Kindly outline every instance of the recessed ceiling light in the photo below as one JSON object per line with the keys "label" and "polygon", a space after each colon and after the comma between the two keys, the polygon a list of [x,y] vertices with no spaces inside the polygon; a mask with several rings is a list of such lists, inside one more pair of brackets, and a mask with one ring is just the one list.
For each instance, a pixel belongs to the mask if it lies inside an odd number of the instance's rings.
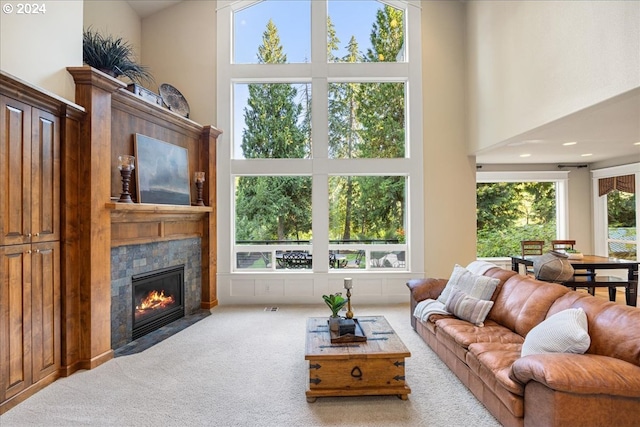
{"label": "recessed ceiling light", "polygon": [[586,154],[581,154],[581,157],[586,157],[594,155],[591,153],[584,153]]}
{"label": "recessed ceiling light", "polygon": [[523,158],[526,157],[530,157],[531,155],[532,154],[524,153],[526,154],[522,154],[519,156]]}
{"label": "recessed ceiling light", "polygon": [[574,141],[572,142],[566,142],[562,144],[564,146],[568,146],[575,145],[578,143]]}
{"label": "recessed ceiling light", "polygon": [[640,145],[640,142],[635,142],[634,145]]}

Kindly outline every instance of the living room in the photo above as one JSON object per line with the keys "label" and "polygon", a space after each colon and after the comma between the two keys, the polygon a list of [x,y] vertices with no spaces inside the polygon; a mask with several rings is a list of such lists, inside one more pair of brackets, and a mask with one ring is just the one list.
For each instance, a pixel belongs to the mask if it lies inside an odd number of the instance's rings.
{"label": "living room", "polygon": [[[355,298],[362,304],[394,304],[407,302],[406,281],[418,277],[448,277],[454,264],[466,264],[476,258],[475,186],[478,173],[493,172],[558,174],[558,164],[579,165],[585,160],[565,160],[559,157],[537,162],[519,159],[495,160],[498,153],[509,154],[523,141],[563,139],[567,124],[599,122],[578,117],[609,113],[621,104],[636,106],[640,91],[638,72],[638,2],[549,4],[542,2],[432,2],[410,5],[410,16],[418,10],[421,27],[421,104],[420,147],[419,165],[415,177],[420,183],[412,186],[412,210],[409,222],[412,238],[406,270],[365,272],[356,276]],[[217,173],[218,196],[206,204],[216,207],[217,239],[207,305],[241,305],[321,304],[321,294],[342,290],[343,273],[318,263],[311,272],[246,274],[235,270],[231,212],[223,201],[231,199],[230,177],[235,174],[229,153],[231,123],[223,107],[230,102],[228,90],[222,87],[219,56],[226,41],[217,21],[225,8],[240,5],[203,1],[163,2],[88,1],[82,2],[46,2],[46,13],[41,16],[2,15],[1,70],[68,101],[78,103],[75,80],[67,67],[82,67],[82,30],[91,27],[123,36],[136,47],[142,63],[149,66],[157,83],[168,82],[181,89],[191,108],[189,120],[223,130],[217,137],[217,167],[207,171],[207,186]],[[609,147],[606,157],[587,161],[588,168],[563,168],[567,185],[566,233],[580,242],[582,250],[597,253],[602,247],[594,233],[593,171],[620,167],[636,173],[640,154],[636,148],[621,155]],[[112,350],[111,341],[100,334],[99,344],[82,357],[102,363],[101,355]],[[538,160],[553,150],[550,144],[527,144]],[[315,253],[331,249],[330,242],[316,235],[312,248]],[[628,128],[638,136],[638,122],[616,123],[610,134]],[[118,195],[118,170],[112,167],[110,196]],[[161,9],[144,11],[138,3],[160,3]],[[433,243],[454,241],[455,245]]]}

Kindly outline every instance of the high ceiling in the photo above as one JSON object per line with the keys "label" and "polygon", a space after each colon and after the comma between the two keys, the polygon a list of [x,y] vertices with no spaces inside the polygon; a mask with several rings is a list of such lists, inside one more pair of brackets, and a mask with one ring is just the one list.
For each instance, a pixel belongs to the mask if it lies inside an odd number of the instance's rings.
{"label": "high ceiling", "polygon": [[[527,132],[496,144],[492,147],[477,154],[476,159],[477,164],[541,164],[546,163],[569,164],[587,164],[609,159],[629,157],[640,163],[640,136],[640,88],[633,91]],[[162,10],[178,3],[182,0],[130,0],[129,4],[142,19]],[[576,143],[571,145],[562,145],[566,143]]]}
{"label": "high ceiling", "polygon": [[181,0],[132,0],[127,2],[142,19],[153,14],[161,10],[173,5],[181,2]]}

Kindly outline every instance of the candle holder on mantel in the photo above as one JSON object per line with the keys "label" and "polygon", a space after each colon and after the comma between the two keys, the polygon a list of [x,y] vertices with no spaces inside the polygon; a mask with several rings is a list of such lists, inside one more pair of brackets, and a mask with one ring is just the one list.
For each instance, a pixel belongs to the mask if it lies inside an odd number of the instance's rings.
{"label": "candle holder on mantel", "polygon": [[347,297],[347,308],[346,317],[347,319],[351,319],[353,318],[353,314],[351,306],[350,297],[351,299],[352,279],[350,278],[345,278],[344,281],[344,287],[347,291],[346,295]]}
{"label": "candle holder on mantel", "polygon": [[203,199],[203,186],[205,179],[205,172],[199,171],[194,173],[194,179],[197,191],[197,197],[196,206],[205,206]]}
{"label": "candle holder on mantel", "polygon": [[118,158],[118,168],[120,172],[122,180],[122,192],[118,201],[120,203],[134,203],[129,192],[129,186],[132,172],[135,167],[135,157],[130,155],[120,155]]}

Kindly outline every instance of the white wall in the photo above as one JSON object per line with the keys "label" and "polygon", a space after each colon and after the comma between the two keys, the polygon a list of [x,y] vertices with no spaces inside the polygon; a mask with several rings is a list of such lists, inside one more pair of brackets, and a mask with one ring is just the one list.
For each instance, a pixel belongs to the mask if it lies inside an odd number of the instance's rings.
{"label": "white wall", "polygon": [[468,28],[470,92],[470,152],[489,147],[514,136],[640,86],[640,2],[636,1],[478,1],[468,2]]}
{"label": "white wall", "polygon": [[592,202],[591,193],[591,168],[582,168],[580,169],[571,169],[569,174],[568,187],[568,230],[565,238],[576,240],[576,248],[584,253],[590,254],[594,254],[593,227]]}
{"label": "white wall", "polygon": [[216,125],[216,1],[185,1],[143,19],[142,24],[142,63],[150,66],[157,84],[167,83],[177,88],[184,96],[190,107],[190,119],[205,125]]}
{"label": "white wall", "polygon": [[115,37],[120,37],[131,44],[134,50],[137,59],[141,64],[141,49],[142,27],[141,20],[136,13],[126,1],[85,0],[84,13],[84,30],[89,28],[104,35],[111,35]]}
{"label": "white wall", "polygon": [[465,265],[476,258],[475,159],[467,156],[466,85],[466,56],[465,39],[466,7],[464,2],[438,1],[422,2],[423,92],[424,171],[425,251],[425,272],[427,277],[449,277],[455,263]]}
{"label": "white wall", "polygon": [[12,5],[13,9],[11,13],[4,11],[0,14],[0,69],[30,83],[71,101],[75,101],[75,87],[72,76],[66,71],[67,66],[82,66],[82,42],[83,0],[59,1],[40,0],[34,4],[44,5],[45,10],[38,14],[18,14],[18,5],[33,4],[33,2],[2,2],[2,6]]}

